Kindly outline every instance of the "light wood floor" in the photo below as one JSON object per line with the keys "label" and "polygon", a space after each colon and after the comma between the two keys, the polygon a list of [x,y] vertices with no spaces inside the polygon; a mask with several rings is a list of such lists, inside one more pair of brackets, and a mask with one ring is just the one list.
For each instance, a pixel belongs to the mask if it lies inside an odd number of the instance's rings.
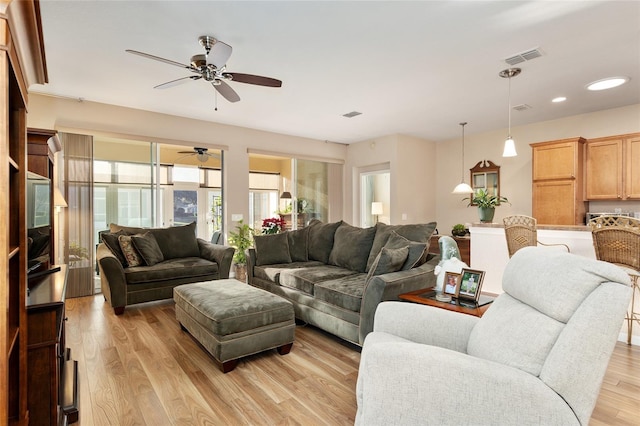
{"label": "light wood floor", "polygon": [[[239,363],[235,370],[225,375],[202,348],[185,332],[181,331],[175,318],[173,301],[149,303],[127,307],[123,316],[115,316],[102,295],[67,300],[67,343],[73,358],[79,362],[80,390],[80,425],[234,425],[238,424],[265,425],[353,425],[356,410],[355,387],[360,354],[357,348],[310,326],[296,328],[296,340],[290,354],[281,356],[274,350],[246,358]],[[640,349],[619,342],[613,355],[591,423],[595,425],[640,425]]]}

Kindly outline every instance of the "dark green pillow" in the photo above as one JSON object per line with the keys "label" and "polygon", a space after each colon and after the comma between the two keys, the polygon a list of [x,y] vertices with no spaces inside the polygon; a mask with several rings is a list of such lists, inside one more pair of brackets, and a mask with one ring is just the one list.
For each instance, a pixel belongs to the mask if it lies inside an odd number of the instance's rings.
{"label": "dark green pillow", "polygon": [[361,272],[365,272],[368,257],[372,246],[376,231],[376,227],[364,228],[354,227],[344,222],[335,230],[333,247],[329,257],[329,264],[342,267],[354,271]]}
{"label": "dark green pillow", "polygon": [[342,223],[342,221],[334,223],[327,223],[325,224],[318,220],[314,219],[309,225],[308,260],[316,260],[328,264],[329,258],[334,242],[334,236],[337,229]]}
{"label": "dark green pillow", "polygon": [[308,248],[309,230],[309,226],[299,230],[295,230],[286,232],[288,238],[289,250],[292,262],[305,262],[309,260],[308,255]]}
{"label": "dark green pillow", "polygon": [[149,231],[144,234],[131,236],[132,242],[135,248],[148,266],[152,266],[164,260],[163,254],[154,236]]}
{"label": "dark green pillow", "polygon": [[200,253],[195,232],[196,228],[196,222],[192,222],[191,224],[166,228],[156,228],[148,230],[155,238],[162,253],[165,260],[176,258],[195,257],[199,257]]}
{"label": "dark green pillow", "polygon": [[120,225],[112,223],[109,224],[110,231],[111,233],[115,233],[121,231],[126,235],[130,235],[141,234],[149,230],[144,228],[138,227],[132,227]]}
{"label": "dark green pillow", "polygon": [[374,276],[400,271],[407,258],[409,249],[410,248],[405,247],[394,249],[383,247],[374,261],[366,278],[366,283]]}
{"label": "dark green pillow", "polygon": [[116,257],[119,260],[123,267],[128,267],[128,264],[120,246],[118,238],[121,235],[125,235],[127,234],[121,230],[117,232],[107,233],[101,233],[102,241]]}
{"label": "dark green pillow", "polygon": [[287,233],[277,233],[279,234],[255,235],[254,238],[254,244],[256,256],[256,266],[287,263],[291,263],[292,260],[290,254]]}
{"label": "dark green pillow", "polygon": [[388,240],[384,247],[391,249],[395,249],[404,247],[408,247],[408,254],[406,260],[401,269],[402,270],[407,270],[420,265],[424,262],[425,254],[428,248],[428,243],[413,242],[400,235],[396,232],[392,231]]}
{"label": "dark green pillow", "polygon": [[368,272],[375,259],[388,240],[392,231],[396,231],[400,235],[411,241],[428,243],[430,238],[436,227],[436,222],[432,222],[425,224],[390,225],[388,225],[380,222],[376,224],[376,234],[371,251],[368,258],[366,271]]}

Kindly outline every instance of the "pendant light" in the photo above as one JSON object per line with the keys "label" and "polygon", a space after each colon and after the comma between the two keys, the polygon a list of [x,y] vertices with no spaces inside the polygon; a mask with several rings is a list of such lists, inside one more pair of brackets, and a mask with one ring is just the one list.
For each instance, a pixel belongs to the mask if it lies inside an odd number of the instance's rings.
{"label": "pendant light", "polygon": [[504,70],[499,73],[500,77],[504,78],[508,78],[509,82],[509,89],[508,118],[508,136],[505,142],[503,154],[503,157],[512,157],[517,156],[514,139],[511,136],[511,78],[517,76],[521,73],[521,68],[510,68]]}
{"label": "pendant light", "polygon": [[473,190],[464,180],[464,126],[468,123],[466,122],[459,123],[462,127],[462,164],[461,183],[456,186],[452,192],[452,193],[457,194],[468,194],[473,192]]}

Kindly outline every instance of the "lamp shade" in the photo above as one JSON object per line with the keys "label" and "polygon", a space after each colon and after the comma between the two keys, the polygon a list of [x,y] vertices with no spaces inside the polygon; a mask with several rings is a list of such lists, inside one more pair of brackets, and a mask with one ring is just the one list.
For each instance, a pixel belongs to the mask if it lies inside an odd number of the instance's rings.
{"label": "lamp shade", "polygon": [[382,215],[383,213],[383,203],[381,202],[372,202],[371,209],[371,214],[374,215]]}
{"label": "lamp shade", "polygon": [[291,199],[292,197],[291,193],[289,191],[285,191],[281,194],[280,198],[283,199]]}
{"label": "lamp shade", "polygon": [[54,187],[54,206],[57,207],[68,207],[68,205],[66,201],[59,188],[58,187]]}
{"label": "lamp shade", "polygon": [[510,136],[509,138],[505,140],[504,150],[503,153],[503,157],[513,157],[517,156],[517,153],[514,141]]}
{"label": "lamp shade", "polygon": [[468,184],[463,181],[464,182],[462,182],[456,186],[452,192],[454,194],[468,194],[473,192],[473,189]]}

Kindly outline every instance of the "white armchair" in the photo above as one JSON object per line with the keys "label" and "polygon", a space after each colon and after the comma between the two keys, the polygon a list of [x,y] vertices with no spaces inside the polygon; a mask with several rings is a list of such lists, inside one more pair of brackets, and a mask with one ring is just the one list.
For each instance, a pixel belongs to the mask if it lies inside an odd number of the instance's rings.
{"label": "white armchair", "polygon": [[509,262],[503,276],[503,292],[481,318],[421,305],[398,302],[385,302],[378,305],[373,330],[363,343],[356,394],[358,406],[356,425],[391,425],[426,424],[521,425],[534,424],[555,425],[588,424],[614,346],[631,296],[630,280],[625,272],[614,265],[546,248],[528,247],[518,251]]}

